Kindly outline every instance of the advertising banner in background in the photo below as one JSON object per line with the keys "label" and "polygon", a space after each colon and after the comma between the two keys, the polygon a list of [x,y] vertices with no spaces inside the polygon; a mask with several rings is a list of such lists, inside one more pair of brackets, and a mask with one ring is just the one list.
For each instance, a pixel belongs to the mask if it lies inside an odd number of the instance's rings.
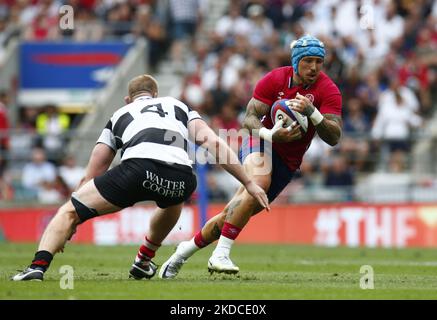
{"label": "advertising banner in background", "polygon": [[74,88],[85,89],[94,89],[103,87],[108,79],[107,72],[111,70],[122,60],[131,45],[121,42],[84,43],[70,42],[44,42],[42,43],[22,43],[20,49],[20,89],[70,89]]}
{"label": "advertising banner in background", "polygon": [[[437,205],[383,205],[344,204],[340,205],[295,205],[273,206],[271,212],[264,212],[255,216],[243,230],[236,241],[240,243],[269,243],[318,245],[322,246],[375,247],[437,247]],[[88,221],[81,225],[73,238],[73,242],[106,245],[141,243],[148,229],[155,206],[137,206],[123,210],[119,213],[101,217]],[[55,213],[55,209],[0,209],[0,231],[7,242],[31,242],[38,241],[45,227]],[[185,206],[181,216],[165,243],[174,244],[192,237],[199,228],[199,218],[197,206]],[[211,217],[223,209],[225,205],[209,205],[208,217]]]}
{"label": "advertising banner in background", "polygon": [[130,49],[131,45],[120,41],[114,42],[85,43],[69,42],[27,42],[20,44],[19,65],[19,76],[20,82],[17,100],[20,104],[31,106],[39,106],[50,104],[88,108],[97,95],[100,89],[104,88],[114,74],[116,68]]}
{"label": "advertising banner in background", "polygon": [[308,244],[325,246],[372,247],[437,247],[437,206],[427,205],[369,205],[355,204],[343,205],[309,205],[272,207],[272,212],[255,216],[249,223],[239,237],[240,242],[267,243],[285,243]]}

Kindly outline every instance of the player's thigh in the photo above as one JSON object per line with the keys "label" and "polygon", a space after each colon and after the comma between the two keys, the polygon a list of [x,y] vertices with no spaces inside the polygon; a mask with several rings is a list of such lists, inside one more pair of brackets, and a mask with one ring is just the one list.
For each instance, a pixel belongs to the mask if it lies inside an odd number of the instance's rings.
{"label": "player's thigh", "polygon": [[[107,201],[99,192],[96,187],[94,183],[94,179],[92,179],[79,188],[73,195],[73,197],[89,208],[96,210],[99,215],[110,213],[121,210],[121,208]],[[73,206],[70,200],[69,205]]]}
{"label": "player's thigh", "polygon": [[270,156],[263,152],[255,152],[248,155],[247,156],[244,161],[243,164],[245,171],[249,178],[261,187],[266,191],[268,190],[271,182],[272,166],[272,161]]}
{"label": "player's thigh", "polygon": [[180,217],[183,205],[183,203],[178,204],[174,205],[164,208],[157,208],[150,222],[150,226],[149,230],[151,238],[158,242],[162,241],[173,228],[177,222]]}
{"label": "player's thigh", "polygon": [[237,210],[245,215],[251,216],[256,214],[264,209],[254,197],[250,195],[243,186],[240,193],[237,193],[226,205],[224,209],[221,214],[222,216],[222,220],[224,221],[226,217],[230,212],[235,213]]}
{"label": "player's thigh", "polygon": [[[266,191],[268,190],[271,182],[271,160],[264,153],[260,152],[255,152],[250,154],[245,158],[243,163],[244,169],[249,178]],[[228,203],[225,209],[231,206],[236,201],[240,201],[248,202],[247,205],[254,206],[249,202],[254,202],[258,203],[258,201],[249,194],[242,184],[232,198]],[[259,205],[259,210],[263,209]]]}
{"label": "player's thigh", "polygon": [[[272,161],[270,156],[263,152],[253,152],[245,157],[243,164],[245,171],[249,178],[262,188],[267,192],[269,190],[271,182],[272,166]],[[227,208],[238,202],[242,209],[252,216],[263,210],[263,208],[255,198],[251,196],[242,185],[232,200],[228,203]]]}
{"label": "player's thigh", "polygon": [[[250,179],[267,192],[269,189],[271,184],[272,162],[269,156],[261,152],[255,152],[248,155],[243,162],[244,168],[246,173]],[[235,206],[238,206],[239,210],[243,211],[250,215],[255,215],[264,209],[254,197],[248,193],[244,186],[240,186],[237,192],[232,199],[226,206],[224,211],[225,215],[229,210],[234,210]]]}
{"label": "player's thigh", "polygon": [[157,207],[155,211],[155,215],[157,216],[161,216],[164,218],[179,218],[180,214],[181,214],[184,203],[180,203],[175,205],[174,205],[164,208]]}
{"label": "player's thigh", "polygon": [[[246,156],[244,160],[243,165],[246,175],[253,181],[261,187],[266,191],[269,187],[271,179],[271,161],[264,153],[260,152],[255,152]],[[240,185],[230,202],[235,199],[240,197],[246,190],[244,186]]]}

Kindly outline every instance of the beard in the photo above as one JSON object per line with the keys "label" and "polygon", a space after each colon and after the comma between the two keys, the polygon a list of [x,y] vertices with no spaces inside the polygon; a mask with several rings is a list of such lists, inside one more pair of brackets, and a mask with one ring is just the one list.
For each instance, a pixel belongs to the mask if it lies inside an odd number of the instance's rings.
{"label": "beard", "polygon": [[308,76],[304,77],[304,81],[302,81],[306,84],[314,84],[317,80],[319,75],[316,73],[317,74],[306,75]]}

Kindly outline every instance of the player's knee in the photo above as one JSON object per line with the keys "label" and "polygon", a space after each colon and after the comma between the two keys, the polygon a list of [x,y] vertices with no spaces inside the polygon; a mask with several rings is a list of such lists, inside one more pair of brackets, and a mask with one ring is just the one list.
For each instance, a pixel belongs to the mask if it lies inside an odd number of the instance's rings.
{"label": "player's knee", "polygon": [[80,224],[80,219],[75,210],[68,206],[65,205],[59,209],[56,215],[62,218],[63,224],[68,225],[74,227]]}
{"label": "player's knee", "polygon": [[69,211],[67,214],[69,219],[70,220],[74,228],[75,227],[80,224],[81,224],[81,221],[76,211]]}
{"label": "player's knee", "polygon": [[71,200],[72,203],[75,209],[75,214],[76,214],[79,221],[79,224],[97,216],[98,216],[97,210],[89,207],[83,203],[73,194]]}

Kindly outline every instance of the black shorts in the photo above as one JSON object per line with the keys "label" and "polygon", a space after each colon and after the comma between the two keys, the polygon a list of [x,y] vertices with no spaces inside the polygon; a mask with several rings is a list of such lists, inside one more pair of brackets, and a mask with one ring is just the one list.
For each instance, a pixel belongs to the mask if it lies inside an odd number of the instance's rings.
{"label": "black shorts", "polygon": [[161,161],[149,159],[128,159],[100,176],[95,178],[94,182],[100,194],[109,202],[119,207],[124,208],[129,207],[138,202],[149,200],[155,201],[160,208],[164,208],[184,202],[189,198],[196,188],[197,184],[196,177],[193,173],[191,168],[187,166],[175,164],[171,165]]}

